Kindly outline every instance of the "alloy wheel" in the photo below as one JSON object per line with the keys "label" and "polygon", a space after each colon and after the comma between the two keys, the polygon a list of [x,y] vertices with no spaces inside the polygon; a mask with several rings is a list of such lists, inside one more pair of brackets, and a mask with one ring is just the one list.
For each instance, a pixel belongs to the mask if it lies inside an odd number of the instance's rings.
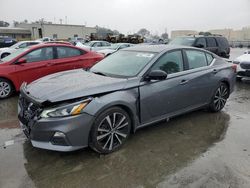
{"label": "alloy wheel", "polygon": [[121,113],[115,112],[114,113],[107,115],[101,122],[98,127],[97,132],[97,138],[96,138],[98,143],[102,148],[103,150],[107,150],[111,151],[121,145],[127,137],[129,133],[129,121],[126,116]]}
{"label": "alloy wheel", "polygon": [[11,88],[10,84],[4,81],[1,81],[0,84],[0,98],[4,98],[8,96],[9,96],[9,95],[11,92]]}
{"label": "alloy wheel", "polygon": [[216,110],[218,111],[222,109],[225,105],[228,97],[228,88],[223,84],[217,89],[214,99],[214,105]]}

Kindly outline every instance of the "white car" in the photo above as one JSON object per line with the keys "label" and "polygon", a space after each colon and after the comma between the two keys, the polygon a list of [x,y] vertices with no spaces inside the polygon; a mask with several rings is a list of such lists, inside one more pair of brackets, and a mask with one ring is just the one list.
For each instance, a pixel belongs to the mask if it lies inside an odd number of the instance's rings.
{"label": "white car", "polygon": [[121,49],[133,46],[135,45],[128,43],[115,43],[117,44],[112,44],[110,48],[106,49],[99,50],[96,52],[103,54],[105,56],[107,56]]}
{"label": "white car", "polygon": [[246,51],[244,54],[236,58],[233,62],[235,64],[237,64],[237,79],[240,80],[244,77],[249,77],[250,79],[250,51]]}
{"label": "white car", "polygon": [[77,42],[76,45],[78,47],[79,47],[91,50],[92,51],[98,51],[103,49],[107,49],[111,47],[111,44],[109,42],[105,41],[92,41],[82,44],[81,42]]}
{"label": "white car", "polygon": [[20,42],[19,42],[7,48],[0,48],[0,59],[1,59],[9,55],[14,52],[18,49],[22,48],[26,48],[26,47],[42,43],[39,41],[22,41]]}

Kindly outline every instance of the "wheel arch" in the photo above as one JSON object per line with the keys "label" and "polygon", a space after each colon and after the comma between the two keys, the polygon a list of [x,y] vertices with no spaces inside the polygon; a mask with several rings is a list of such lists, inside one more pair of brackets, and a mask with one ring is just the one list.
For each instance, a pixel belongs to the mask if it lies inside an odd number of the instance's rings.
{"label": "wheel arch", "polygon": [[0,79],[4,79],[10,82],[15,92],[17,91],[16,87],[13,81],[9,78],[5,76],[1,76],[0,74]]}
{"label": "wheel arch", "polygon": [[229,90],[228,96],[226,97],[229,97],[231,89],[230,84],[230,82],[228,80],[224,79],[220,81],[222,82],[220,83],[222,83],[226,84]]}
{"label": "wheel arch", "polygon": [[135,132],[136,128],[139,124],[138,109],[138,104],[137,99],[138,99],[135,93],[133,92],[129,92],[120,91],[112,93],[103,96],[94,98],[87,107],[86,109],[86,113],[90,114],[96,117],[97,117],[104,111],[112,107],[118,107],[126,111],[130,117],[132,126],[131,129],[132,132]]}
{"label": "wheel arch", "polygon": [[1,59],[3,55],[6,54],[10,55],[12,53],[8,52],[2,52],[1,55]]}

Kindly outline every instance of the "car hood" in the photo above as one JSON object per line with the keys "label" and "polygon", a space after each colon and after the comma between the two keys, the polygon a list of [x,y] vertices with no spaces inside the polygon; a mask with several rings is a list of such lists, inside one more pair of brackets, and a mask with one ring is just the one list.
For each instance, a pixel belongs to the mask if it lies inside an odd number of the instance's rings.
{"label": "car hood", "polygon": [[77,98],[99,94],[105,93],[113,91],[122,90],[126,85],[128,79],[113,78],[99,75],[89,72],[87,72],[82,69],[77,69],[79,70],[74,70],[61,72],[44,77],[33,82],[24,88],[21,88],[27,93],[34,99],[39,101],[41,103],[46,101],[53,102],[58,102]]}

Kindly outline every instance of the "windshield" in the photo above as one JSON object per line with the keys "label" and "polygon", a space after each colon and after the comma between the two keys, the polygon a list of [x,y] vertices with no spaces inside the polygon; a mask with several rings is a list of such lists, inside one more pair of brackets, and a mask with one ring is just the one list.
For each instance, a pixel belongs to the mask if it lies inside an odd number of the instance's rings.
{"label": "windshield", "polygon": [[22,43],[20,42],[19,42],[9,47],[13,49],[17,47]]}
{"label": "windshield", "polygon": [[194,44],[195,38],[193,37],[180,37],[173,39],[169,44],[179,45],[192,46]]}
{"label": "windshield", "polygon": [[124,51],[118,51],[112,55],[107,57],[101,61],[91,68],[90,72],[98,73],[104,75],[112,76],[117,77],[132,77],[137,75],[147,64],[155,55],[155,53],[148,52],[144,52]]}
{"label": "windshield", "polygon": [[19,49],[15,51],[9,55],[2,59],[1,58],[2,62],[6,62],[12,60],[14,58],[15,58],[21,54],[29,49],[30,48],[23,48]]}

